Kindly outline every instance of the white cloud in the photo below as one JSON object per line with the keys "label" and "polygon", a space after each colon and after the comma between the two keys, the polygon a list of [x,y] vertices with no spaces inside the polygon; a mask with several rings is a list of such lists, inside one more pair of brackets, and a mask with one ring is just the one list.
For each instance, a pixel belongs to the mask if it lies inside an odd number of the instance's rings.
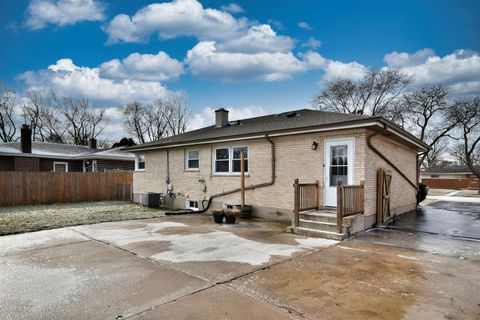
{"label": "white cloud", "polygon": [[411,54],[404,52],[400,52],[395,51],[391,53],[385,55],[384,60],[389,67],[393,67],[395,68],[413,66],[425,63],[430,57],[435,57],[435,52],[431,49],[426,48],[413,53],[415,54]]}
{"label": "white cloud", "polygon": [[75,65],[71,59],[59,59],[56,64],[49,66],[46,70],[32,71],[28,71],[18,76],[18,78],[24,81],[26,89],[48,91],[53,90],[60,95],[65,95],[75,97],[85,97],[92,101],[95,105],[114,105],[114,106],[127,103],[136,100],[143,102],[149,102],[158,97],[162,97],[168,94],[168,90],[158,82],[131,80],[127,79],[121,80],[108,79],[101,76],[99,68],[81,67]]}
{"label": "white cloud", "polygon": [[[250,118],[265,115],[268,113],[267,110],[262,107],[258,106],[244,106],[246,107],[236,108],[226,107],[229,111],[229,120],[231,121]],[[202,111],[193,115],[189,124],[189,130],[193,130],[212,125],[215,123],[215,109],[209,107],[205,107]]]}
{"label": "white cloud", "polygon": [[384,59],[389,67],[396,67],[401,71],[415,77],[416,84],[427,84],[440,83],[445,85],[454,93],[476,93],[480,92],[480,53],[466,50],[458,50],[443,57],[438,56],[430,49],[424,49],[411,54],[403,52],[402,53],[394,52],[386,55]]}
{"label": "white cloud", "polygon": [[314,29],[306,22],[302,21],[298,23],[298,26],[303,29],[310,30]]}
{"label": "white cloud", "polygon": [[133,53],[123,60],[115,59],[105,62],[100,65],[100,76],[108,78],[119,79],[125,79],[147,81],[158,81],[177,80],[184,72],[183,63],[173,58],[161,50],[157,55],[149,54],[145,54]]}
{"label": "white cloud", "polygon": [[310,67],[314,67],[314,65],[303,61],[294,56],[292,52],[275,52],[271,53],[267,52],[251,53],[253,54],[224,52],[219,51],[215,42],[209,41],[205,41],[197,44],[195,47],[188,51],[186,61],[193,75],[209,79],[216,79],[224,81],[245,81],[252,80],[277,81],[291,78],[292,74],[305,71]]}
{"label": "white cloud", "polygon": [[235,14],[236,13],[242,13],[246,11],[238,4],[234,3],[231,3],[227,5],[222,5],[221,8],[224,12],[225,11]]}
{"label": "white cloud", "polygon": [[322,44],[322,42],[313,37],[310,37],[306,42],[302,44],[302,47],[305,47],[315,49],[320,48]]}
{"label": "white cloud", "polygon": [[120,14],[114,17],[104,28],[109,37],[108,43],[125,42],[143,42],[147,40],[151,33],[158,33],[160,38],[167,39],[182,36],[193,36],[201,40],[207,39],[212,40],[228,39],[237,36],[248,28],[247,20],[243,18],[237,19],[227,12],[215,9],[207,8],[203,8],[202,4],[195,0],[175,0],[171,2],[151,4],[139,10],[131,17],[124,14]]}
{"label": "white cloud", "polygon": [[251,27],[246,34],[240,37],[231,39],[220,43],[217,46],[219,50],[239,53],[246,52],[244,53],[267,52],[285,52],[291,50],[295,45],[292,38],[284,36],[278,36],[276,32],[272,29],[270,25],[265,24],[261,25],[256,25]]}
{"label": "white cloud", "polygon": [[368,68],[363,65],[358,63],[359,62],[354,62],[346,63],[338,61],[328,60],[324,68],[325,73],[322,77],[321,81],[333,81],[339,78],[346,79],[354,80],[358,80],[362,78],[367,74]]}
{"label": "white cloud", "polygon": [[76,24],[81,21],[99,21],[104,19],[104,6],[97,1],[93,0],[32,0],[26,11],[27,15],[26,25],[32,29],[41,29],[47,26],[47,24],[55,24],[60,26]]}

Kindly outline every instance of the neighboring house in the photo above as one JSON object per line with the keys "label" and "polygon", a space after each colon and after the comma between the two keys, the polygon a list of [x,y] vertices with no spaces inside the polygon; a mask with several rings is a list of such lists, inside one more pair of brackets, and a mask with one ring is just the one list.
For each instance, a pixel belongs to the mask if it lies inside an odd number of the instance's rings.
{"label": "neighboring house", "polygon": [[[246,203],[253,206],[253,216],[278,220],[288,220],[292,219],[293,199],[293,181],[297,178],[302,182],[320,181],[319,206],[335,207],[337,203],[336,196],[337,179],[341,177],[346,184],[365,184],[365,212],[364,227],[368,228],[376,223],[376,190],[377,168],[383,168],[392,173],[390,208],[393,213],[398,214],[415,209],[418,176],[417,167],[417,154],[428,150],[428,146],[410,134],[381,117],[370,117],[302,109],[294,111],[235,121],[228,121],[228,110],[220,109],[216,111],[216,125],[128,148],[126,149],[136,154],[136,170],[133,183],[134,200],[138,202],[140,192],[161,192],[165,194],[171,191],[175,196],[175,206],[181,208],[202,209],[202,200],[207,200],[212,196],[240,187],[240,151],[245,153],[246,186],[257,185],[253,190],[246,190]],[[224,196],[216,196],[212,201],[213,208],[240,204],[240,192],[235,192]],[[405,178],[368,146],[368,140],[389,161],[401,171]]]}
{"label": "neighboring house", "polygon": [[423,169],[421,173],[421,178],[422,182],[431,188],[448,189],[479,189],[479,180],[471,171],[467,166],[447,166],[445,167],[440,167]]}
{"label": "neighboring house", "polygon": [[92,138],[89,142],[89,146],[82,146],[74,145],[31,141],[31,130],[29,126],[24,125],[21,129],[21,142],[0,143],[0,171],[19,171],[90,172],[99,172],[125,170],[134,170],[135,159],[135,155],[129,152],[124,151],[119,148],[111,149],[97,149],[96,140]]}

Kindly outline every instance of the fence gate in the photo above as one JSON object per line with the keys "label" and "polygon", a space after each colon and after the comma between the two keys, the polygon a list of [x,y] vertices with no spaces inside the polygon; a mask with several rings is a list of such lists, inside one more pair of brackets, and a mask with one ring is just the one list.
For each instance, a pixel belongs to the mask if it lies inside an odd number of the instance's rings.
{"label": "fence gate", "polygon": [[390,207],[391,187],[392,175],[390,171],[386,171],[382,168],[379,168],[377,172],[377,225],[382,225],[389,219],[391,215],[390,211]]}

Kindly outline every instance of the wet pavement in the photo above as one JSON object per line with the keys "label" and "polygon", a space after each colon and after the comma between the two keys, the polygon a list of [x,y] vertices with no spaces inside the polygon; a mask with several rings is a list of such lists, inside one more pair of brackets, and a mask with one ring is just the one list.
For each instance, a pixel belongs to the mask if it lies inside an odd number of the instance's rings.
{"label": "wet pavement", "polygon": [[5,319],[340,319],[480,319],[480,243],[478,239],[478,206],[440,201],[397,220],[394,227],[373,229],[340,244],[330,240],[310,238],[285,233],[285,224],[259,221],[244,221],[233,226],[212,224],[209,217],[199,215],[177,216],[146,220],[97,224],[0,237],[0,318]]}
{"label": "wet pavement", "polygon": [[390,225],[391,228],[401,229],[449,236],[475,239],[480,240],[480,201],[476,202],[448,201],[442,200],[423,207],[415,211],[402,216]]}

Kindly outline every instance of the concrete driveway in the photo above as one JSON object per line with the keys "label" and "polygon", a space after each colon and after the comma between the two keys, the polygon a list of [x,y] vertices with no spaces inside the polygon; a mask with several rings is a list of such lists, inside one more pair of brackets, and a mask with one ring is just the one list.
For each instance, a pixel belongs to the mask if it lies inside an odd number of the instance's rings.
{"label": "concrete driveway", "polygon": [[209,217],[190,215],[138,221],[107,223],[0,237],[0,318],[13,319],[286,319],[469,319],[480,318],[480,241],[406,229],[375,229],[353,239],[337,244],[330,240],[307,238],[283,232],[285,224],[250,221],[231,226],[211,224]]}

